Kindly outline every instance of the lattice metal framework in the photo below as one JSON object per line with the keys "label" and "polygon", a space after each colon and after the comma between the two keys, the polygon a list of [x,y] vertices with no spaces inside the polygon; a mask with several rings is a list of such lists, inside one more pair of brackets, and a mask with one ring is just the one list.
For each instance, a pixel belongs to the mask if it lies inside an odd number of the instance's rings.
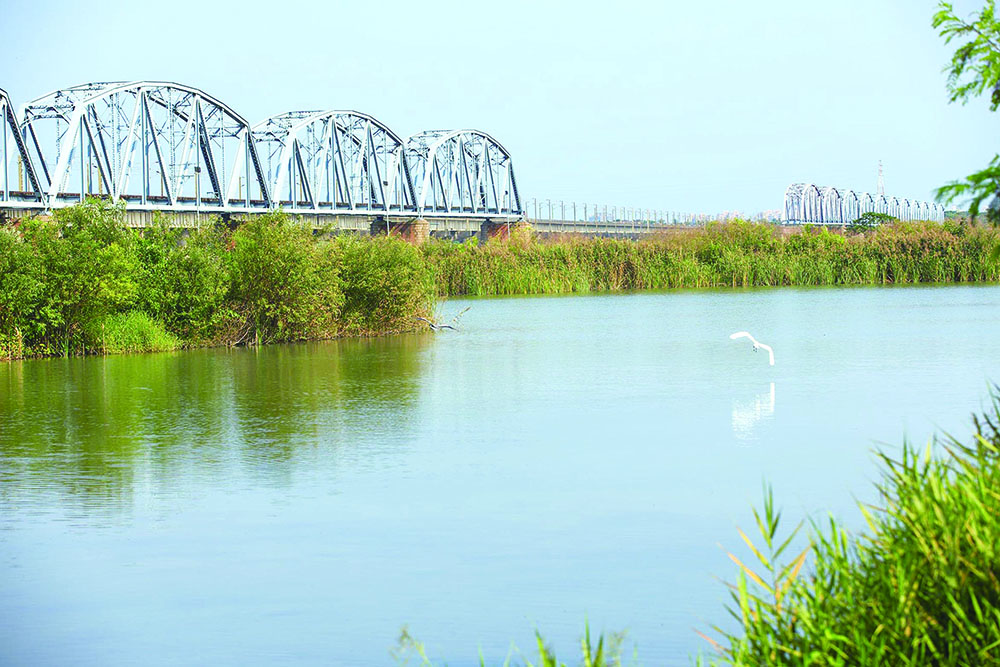
{"label": "lattice metal framework", "polygon": [[27,104],[20,129],[32,158],[39,165],[45,204],[52,207],[94,196],[127,201],[130,208],[232,211],[271,207],[270,195],[247,122],[227,105],[195,88],[168,82],[136,81],[92,83],[56,91]]}
{"label": "lattice metal framework", "polygon": [[814,184],[798,183],[788,187],[785,196],[785,216],[788,221],[810,221],[823,219],[822,204],[822,196],[820,190]]}
{"label": "lattice metal framework", "polygon": [[0,89],[0,152],[0,201],[6,202],[19,201],[41,201],[41,187],[20,130],[16,115],[6,92]]}
{"label": "lattice metal framework", "polygon": [[862,204],[858,194],[851,190],[838,189],[841,201],[841,220],[848,222],[858,219],[860,217]]}
{"label": "lattice metal framework", "polygon": [[812,184],[798,183],[788,186],[785,195],[785,221],[793,223],[833,224],[846,224],[869,212],[884,213],[905,221],[920,220],[944,221],[945,210],[942,204],[889,197],[884,195],[827,187],[820,188]]}
{"label": "lattice metal framework", "polygon": [[406,153],[416,186],[418,210],[427,215],[481,215],[520,216],[524,212],[514,173],[510,154],[500,143],[486,133],[476,130],[425,131],[407,139]]}
{"label": "lattice metal framework", "polygon": [[821,205],[821,210],[823,215],[832,221],[843,222],[843,199],[839,190],[835,188],[827,186],[820,189]]}
{"label": "lattice metal framework", "polygon": [[415,211],[416,195],[403,140],[386,126],[371,116],[354,111],[295,111],[274,116],[254,126],[253,134],[275,203],[291,209],[304,209],[312,211],[334,210],[348,212],[394,211]]}

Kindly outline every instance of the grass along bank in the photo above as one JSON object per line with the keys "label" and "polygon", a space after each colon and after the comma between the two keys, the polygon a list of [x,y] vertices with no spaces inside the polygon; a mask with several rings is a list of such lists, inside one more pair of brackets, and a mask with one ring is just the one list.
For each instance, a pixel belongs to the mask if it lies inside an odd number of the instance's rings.
{"label": "grass along bank", "polygon": [[416,328],[415,315],[428,315],[434,303],[433,278],[419,250],[398,239],[319,238],[281,212],[243,220],[233,229],[218,225],[185,233],[161,224],[139,231],[124,226],[124,208],[93,201],[55,212],[52,218],[29,219],[19,224],[0,227],[0,359],[72,354],[158,351],[194,346],[252,344],[387,333]]}
{"label": "grass along bank", "polygon": [[443,296],[541,294],[647,289],[803,285],[864,285],[991,281],[1000,280],[1000,264],[990,259],[990,252],[1000,240],[997,229],[950,223],[891,223],[862,234],[843,235],[806,226],[802,231],[785,236],[773,225],[744,222],[714,223],[702,228],[683,230],[640,241],[576,238],[549,241],[534,239],[529,232],[519,231],[510,241],[460,244],[432,241],[421,249],[435,276],[437,293]]}

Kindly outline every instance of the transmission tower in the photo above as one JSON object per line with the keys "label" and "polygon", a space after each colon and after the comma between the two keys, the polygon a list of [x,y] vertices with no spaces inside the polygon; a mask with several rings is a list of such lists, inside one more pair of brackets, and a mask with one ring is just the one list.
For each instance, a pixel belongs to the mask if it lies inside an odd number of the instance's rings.
{"label": "transmission tower", "polygon": [[878,166],[877,189],[877,194],[881,195],[885,194],[884,180],[883,173],[882,161],[879,159]]}

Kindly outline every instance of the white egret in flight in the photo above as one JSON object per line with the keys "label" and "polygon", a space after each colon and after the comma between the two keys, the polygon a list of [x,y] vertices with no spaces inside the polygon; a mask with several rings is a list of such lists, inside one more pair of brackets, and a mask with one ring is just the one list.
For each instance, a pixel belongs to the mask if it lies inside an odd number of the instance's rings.
{"label": "white egret in flight", "polygon": [[749,333],[745,331],[737,332],[730,335],[730,339],[747,338],[752,342],[754,352],[758,351],[759,347],[765,350],[769,353],[770,366],[774,366],[774,356],[772,348],[769,346],[759,342]]}
{"label": "white egret in flight", "polygon": [[427,323],[432,331],[437,331],[442,329],[446,329],[455,330],[455,327],[449,324],[439,324],[432,321],[426,318],[418,316],[415,316],[415,319],[423,322]]}

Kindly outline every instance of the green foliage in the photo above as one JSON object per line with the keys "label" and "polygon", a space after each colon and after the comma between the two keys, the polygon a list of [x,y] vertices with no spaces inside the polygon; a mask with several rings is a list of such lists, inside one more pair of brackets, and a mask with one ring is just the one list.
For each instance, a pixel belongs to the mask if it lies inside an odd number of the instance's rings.
{"label": "green foliage", "polygon": [[886,222],[864,236],[846,237],[823,228],[808,228],[783,237],[774,226],[744,222],[708,225],[705,229],[679,230],[639,242],[623,240],[570,238],[553,241],[535,241],[521,237],[506,241],[493,240],[481,247],[433,241],[422,248],[423,254],[433,269],[437,292],[442,295],[499,295],[722,286],[839,285],[1000,280],[1000,268],[989,259],[989,250],[999,237],[996,231],[951,224],[895,222]]}
{"label": "green foliage", "polygon": [[[979,665],[1000,663],[1000,398],[996,394],[990,411],[974,419],[976,433],[968,444],[947,436],[937,440],[937,456],[930,443],[922,453],[906,444],[898,458],[880,453],[883,470],[879,506],[859,506],[870,528],[867,535],[852,536],[831,518],[826,526],[812,524],[810,544],[797,556],[782,564],[781,552],[793,539],[795,530],[774,550],[780,523],[770,492],[766,492],[763,518],[755,514],[766,552],[760,551],[742,531],[741,536],[759,562],[754,570],[733,557],[740,569],[730,612],[740,624],[740,634],[721,633],[719,663],[738,665]],[[803,564],[811,552],[813,556],[809,576],[802,576]]]}
{"label": "green foliage", "polygon": [[131,246],[133,238],[122,223],[123,208],[92,201],[83,205],[57,211],[54,219],[38,218],[25,221],[19,231],[6,230],[6,250],[12,254],[0,262],[13,264],[11,273],[3,278],[5,313],[0,314],[1,335],[9,335],[11,325],[22,333],[26,345],[36,352],[44,354],[82,352],[95,342],[90,333],[108,314],[130,306],[138,293],[137,270]]}
{"label": "green foliage", "polygon": [[186,231],[170,228],[163,219],[140,231],[124,225],[124,208],[96,200],[58,211],[54,219],[40,217],[0,228],[0,359],[57,354],[105,353],[174,348],[183,345],[260,343],[331,337],[347,333],[376,334],[415,328],[415,315],[428,315],[434,300],[432,277],[422,253],[399,239],[314,238],[309,228],[279,212],[243,220],[231,231],[221,226]]}
{"label": "green foliage", "polygon": [[[968,20],[957,17],[950,2],[940,2],[932,23],[947,43],[960,42],[947,69],[950,100],[964,103],[985,93],[989,94],[991,111],[996,111],[1000,104],[1000,22],[995,18],[995,0],[986,0],[984,7]],[[938,199],[947,203],[969,199],[969,214],[973,221],[978,217],[982,203],[991,197],[986,209],[987,219],[995,224],[1000,222],[1000,155],[996,155],[986,168],[970,175],[963,181],[952,182],[936,190]]]}
{"label": "green foliage", "polygon": [[336,281],[326,280],[319,270],[319,256],[309,228],[294,221],[284,213],[276,212],[249,219],[233,232],[227,259],[230,273],[230,298],[238,312],[244,315],[257,343],[308,338],[335,332],[335,324],[338,286]]}
{"label": "green foliage", "polygon": [[434,301],[433,279],[422,254],[417,248],[397,238],[385,236],[371,239],[361,239],[353,237],[338,237],[326,249],[324,264],[329,267],[328,273],[337,275],[342,297],[340,318],[343,331],[352,334],[368,334],[413,329],[414,316],[428,316]]}
{"label": "green foliage", "polygon": [[888,214],[868,211],[864,213],[858,218],[848,225],[848,231],[856,233],[869,231],[883,224],[888,224],[898,222],[898,219]]}
{"label": "green foliage", "polygon": [[94,339],[99,341],[101,351],[106,354],[115,354],[168,351],[180,348],[182,343],[178,337],[166,331],[162,324],[141,311],[132,311],[125,313],[118,313],[110,315],[102,322],[100,328],[91,332]]}
{"label": "green foliage", "polygon": [[146,250],[143,293],[137,303],[140,307],[163,322],[169,330],[189,341],[210,340],[231,314],[226,302],[230,283],[229,272],[225,260],[225,241],[223,233],[213,228],[196,230],[185,239],[178,230],[154,229],[144,232],[140,248]]}

